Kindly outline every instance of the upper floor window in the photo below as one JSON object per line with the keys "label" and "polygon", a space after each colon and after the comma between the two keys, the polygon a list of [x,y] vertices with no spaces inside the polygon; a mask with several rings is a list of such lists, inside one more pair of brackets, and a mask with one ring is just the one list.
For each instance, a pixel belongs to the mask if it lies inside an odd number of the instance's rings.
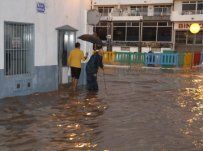
{"label": "upper floor window", "polygon": [[148,13],[148,6],[131,6],[131,16],[146,16]]}
{"label": "upper floor window", "polygon": [[190,1],[186,2],[183,2],[182,5],[182,14],[185,15],[199,14],[203,14],[203,1]]}
{"label": "upper floor window", "polygon": [[98,11],[103,15],[101,16],[108,16],[108,15],[112,10],[114,7],[98,7]]}
{"label": "upper floor window", "polygon": [[159,16],[162,15],[160,16],[165,15],[170,15],[171,13],[171,6],[155,6],[154,9],[154,14],[155,16]]}

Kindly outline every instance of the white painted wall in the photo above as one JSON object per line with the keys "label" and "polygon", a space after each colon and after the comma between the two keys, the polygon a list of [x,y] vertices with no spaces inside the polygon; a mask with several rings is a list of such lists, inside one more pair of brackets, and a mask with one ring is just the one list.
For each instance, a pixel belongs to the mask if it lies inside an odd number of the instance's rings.
{"label": "white painted wall", "polygon": [[[67,24],[79,30],[77,34],[78,35],[89,32],[86,22],[86,13],[90,6],[90,0],[59,0],[43,0],[0,0],[0,69],[4,69],[4,30],[3,32],[4,26],[4,21],[22,22],[29,23],[33,23],[35,26],[35,66],[43,66],[56,65],[58,64],[57,57],[57,33],[56,28]],[[36,8],[36,3],[41,1],[46,4],[46,10],[45,14],[37,13]],[[82,45],[82,49],[86,49],[87,45],[83,41]]]}
{"label": "white painted wall", "polygon": [[138,4],[162,4],[173,3],[173,0],[93,0],[93,4],[96,5],[115,5],[122,4],[120,5],[125,4],[123,5],[127,4],[125,5]]}
{"label": "white painted wall", "polygon": [[154,14],[154,6],[153,5],[149,5],[148,8],[148,16],[153,16]]}

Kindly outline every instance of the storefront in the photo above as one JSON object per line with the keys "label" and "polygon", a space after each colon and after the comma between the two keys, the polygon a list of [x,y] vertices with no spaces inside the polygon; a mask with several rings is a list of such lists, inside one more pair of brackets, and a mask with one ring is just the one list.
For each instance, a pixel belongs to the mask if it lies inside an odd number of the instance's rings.
{"label": "storefront", "polygon": [[175,24],[174,22],[175,38],[175,49],[179,51],[203,51],[203,22],[195,22],[199,24],[201,29],[197,34],[192,34],[189,29],[191,25],[193,22],[176,22]]}
{"label": "storefront", "polygon": [[[138,51],[141,44],[141,48],[142,52],[148,51],[152,49],[155,51],[162,51],[162,48],[172,49],[172,35],[173,27],[172,22],[168,21],[170,20],[165,21],[157,20],[142,20],[140,21],[115,21],[111,23],[111,28],[109,25],[108,27],[108,22],[100,22],[95,28],[95,30],[100,38],[105,41],[107,40],[106,38],[107,34],[111,35],[113,48],[118,48],[119,46],[121,51],[122,50],[126,51],[130,49],[131,50]],[[106,32],[109,30],[111,32]]]}

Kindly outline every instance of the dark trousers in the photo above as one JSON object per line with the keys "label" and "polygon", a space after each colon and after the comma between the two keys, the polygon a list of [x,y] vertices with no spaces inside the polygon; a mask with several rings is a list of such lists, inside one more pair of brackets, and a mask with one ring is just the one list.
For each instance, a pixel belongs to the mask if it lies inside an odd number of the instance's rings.
{"label": "dark trousers", "polygon": [[95,74],[87,73],[87,89],[90,91],[98,91],[97,75]]}

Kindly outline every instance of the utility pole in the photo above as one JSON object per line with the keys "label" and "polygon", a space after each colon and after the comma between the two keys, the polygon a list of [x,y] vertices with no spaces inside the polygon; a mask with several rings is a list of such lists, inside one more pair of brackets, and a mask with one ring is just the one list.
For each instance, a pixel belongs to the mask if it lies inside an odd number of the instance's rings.
{"label": "utility pole", "polygon": [[141,53],[142,51],[142,26],[143,20],[141,18],[139,26],[139,38],[138,51],[139,52]]}
{"label": "utility pole", "polygon": [[110,22],[107,22],[107,38],[106,36],[107,40],[107,51],[112,51],[112,21],[108,21]]}
{"label": "utility pole", "polygon": [[112,18],[111,13],[108,14],[107,29],[107,38],[106,36],[107,40],[107,51],[112,51],[112,29],[113,25],[112,27],[112,22],[113,16]]}

